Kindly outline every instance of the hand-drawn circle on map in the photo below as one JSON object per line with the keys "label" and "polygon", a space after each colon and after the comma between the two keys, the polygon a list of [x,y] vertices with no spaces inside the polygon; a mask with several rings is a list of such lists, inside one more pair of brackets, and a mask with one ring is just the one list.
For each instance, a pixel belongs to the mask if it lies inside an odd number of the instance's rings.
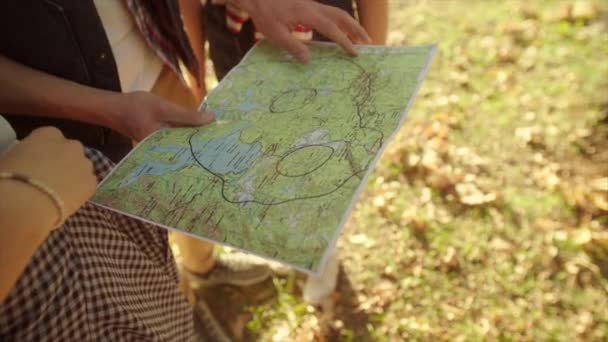
{"label": "hand-drawn circle on map", "polygon": [[317,89],[305,88],[303,89],[292,89],[284,91],[274,96],[271,100],[269,109],[271,113],[285,113],[297,110],[302,108],[313,101],[317,95]]}
{"label": "hand-drawn circle on map", "polygon": [[334,153],[334,149],[332,147],[323,145],[306,145],[293,150],[283,156],[276,165],[276,170],[278,174],[287,177],[301,177],[312,173],[320,168],[331,158]]}

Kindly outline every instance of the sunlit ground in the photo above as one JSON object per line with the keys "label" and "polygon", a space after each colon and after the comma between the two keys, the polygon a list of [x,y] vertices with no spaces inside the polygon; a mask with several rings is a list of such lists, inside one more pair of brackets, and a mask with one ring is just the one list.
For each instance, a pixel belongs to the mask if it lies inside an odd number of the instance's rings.
{"label": "sunlit ground", "polygon": [[240,292],[233,289],[218,290],[213,296],[237,302],[232,314],[226,316],[235,338],[284,341],[335,340],[543,340],[606,340],[608,333],[608,3],[600,1],[417,1],[391,0],[390,39],[392,45],[438,43],[440,49],[404,127],[383,156],[339,243],[343,268],[337,292],[321,307],[307,306],[300,298],[303,277],[278,278],[266,285],[279,294],[264,305],[252,305],[251,297],[265,291]]}

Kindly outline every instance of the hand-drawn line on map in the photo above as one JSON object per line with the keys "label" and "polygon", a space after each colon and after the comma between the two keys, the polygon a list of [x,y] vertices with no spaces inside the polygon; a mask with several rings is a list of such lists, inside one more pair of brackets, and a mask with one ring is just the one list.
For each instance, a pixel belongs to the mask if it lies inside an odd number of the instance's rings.
{"label": "hand-drawn line on map", "polygon": [[[308,104],[314,100],[318,94],[318,90],[314,88],[304,88],[300,89],[290,89],[282,92],[276,95],[271,99],[269,107],[269,112],[275,114],[285,113],[294,111],[300,109]],[[280,100],[290,95],[293,97],[300,95],[302,92],[304,97],[301,102],[301,104],[297,104],[291,106],[287,106],[287,108],[281,108],[278,104]]]}
{"label": "hand-drawn line on map", "polygon": [[[282,176],[294,178],[301,177],[308,175],[312,173],[320,168],[326,164],[333,155],[335,151],[333,147],[320,144],[312,144],[299,147],[286,153],[275,165],[275,169],[278,174]],[[320,162],[320,163],[309,170],[296,174],[292,174],[285,172],[280,169],[280,166],[284,160],[294,154],[306,149],[313,148],[317,148],[315,147],[325,148],[330,150],[330,152],[325,159]]]}
{"label": "hand-drawn line on map", "polygon": [[[358,68],[358,75],[353,78],[347,87],[333,91],[340,92],[357,89],[351,98],[355,108],[356,120],[355,129],[372,131],[379,135],[373,146],[382,146],[384,142],[384,132],[377,128],[369,125],[371,121],[376,120],[383,114],[378,113],[375,108],[368,108],[367,113],[372,114],[372,118],[364,118],[365,107],[374,99],[372,94],[374,90],[373,84],[377,78],[377,73],[369,73],[360,65],[351,59],[345,58],[340,59]],[[275,171],[282,176],[295,178],[305,176],[319,169],[331,159],[335,151],[331,146],[317,144],[302,146],[283,155],[275,166]],[[267,112],[275,114],[292,112],[302,108],[314,101],[319,93],[319,89],[307,87],[284,90],[270,99]],[[223,176],[212,171],[199,160],[194,150],[192,139],[199,131],[195,131],[188,139],[193,160],[203,169],[221,181],[221,195],[226,202],[234,204],[243,204],[252,203],[269,206],[282,204],[294,201],[318,198],[329,195],[337,190],[354,177],[360,177],[363,170],[354,172],[333,189],[321,194],[291,198],[291,199],[263,201],[254,199],[242,200],[234,200],[226,197],[226,181]],[[306,172],[293,174],[280,169],[281,162],[290,155],[304,148],[319,146],[331,149],[331,153],[325,160]],[[285,108],[278,104],[287,97],[292,97],[302,96],[301,100],[293,102]],[[352,159],[352,154],[348,153],[347,157],[351,170],[355,171],[355,166]],[[372,155],[376,152],[364,146],[365,151]],[[349,145],[355,143],[355,141],[343,140]]]}
{"label": "hand-drawn line on map", "polygon": [[365,172],[365,169],[359,171],[359,172],[352,174],[343,180],[332,190],[316,195],[304,196],[275,201],[261,201],[253,199],[254,200],[233,200],[228,198],[225,193],[226,184],[226,180],[220,175],[207,168],[198,158],[194,149],[192,139],[199,131],[198,129],[192,133],[188,139],[189,146],[191,155],[194,161],[204,170],[218,179],[221,183],[221,190],[220,192],[223,199],[227,202],[233,204],[247,204],[251,203],[255,204],[273,206],[301,200],[305,200],[319,198],[327,196],[338,190],[342,187],[351,179],[360,175],[360,174]]}

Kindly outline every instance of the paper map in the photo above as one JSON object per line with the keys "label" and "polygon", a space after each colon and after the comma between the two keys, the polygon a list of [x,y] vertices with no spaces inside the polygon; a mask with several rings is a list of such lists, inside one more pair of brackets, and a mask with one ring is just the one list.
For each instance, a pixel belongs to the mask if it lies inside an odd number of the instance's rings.
{"label": "paper map", "polygon": [[435,50],[435,46],[399,47],[360,46],[358,57],[348,56],[335,44],[311,43],[311,62],[306,65],[297,64],[288,54],[263,41],[253,48],[243,60],[208,96],[200,108],[215,113],[217,122],[201,127],[160,130],[141,142],[113,171],[99,187],[93,202],[116,211],[205,239],[279,261],[311,273],[318,273],[340,232],[341,228],[383,149],[400,126],[422,80]]}

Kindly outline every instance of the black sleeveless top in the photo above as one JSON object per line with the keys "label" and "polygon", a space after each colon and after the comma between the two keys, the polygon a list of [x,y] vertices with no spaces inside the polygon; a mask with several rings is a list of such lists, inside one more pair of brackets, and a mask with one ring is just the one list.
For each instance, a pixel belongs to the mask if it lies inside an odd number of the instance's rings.
{"label": "black sleeveless top", "polygon": [[[110,45],[95,6],[92,0],[2,0],[0,4],[0,54],[29,67],[69,80],[85,85],[112,91],[121,91],[118,73]],[[100,150],[113,161],[117,161],[129,151],[132,145],[129,139],[107,128],[69,120],[37,117],[35,112],[27,116],[2,113],[17,132],[18,138],[22,138],[38,127],[51,125],[60,129],[66,137],[79,140],[85,145]]]}

